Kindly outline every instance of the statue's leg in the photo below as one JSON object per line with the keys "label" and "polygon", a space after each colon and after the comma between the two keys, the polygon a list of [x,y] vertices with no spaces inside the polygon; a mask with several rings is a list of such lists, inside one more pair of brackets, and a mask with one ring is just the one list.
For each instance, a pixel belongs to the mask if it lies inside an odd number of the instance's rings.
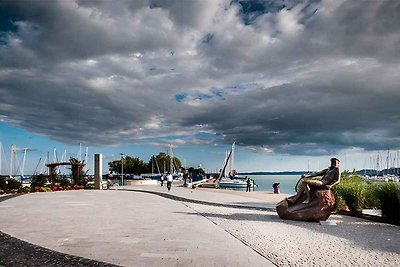
{"label": "statue's leg", "polygon": [[294,197],[290,198],[291,199],[286,198],[286,199],[289,204],[293,204],[297,201],[304,191],[304,188],[301,188]]}
{"label": "statue's leg", "polygon": [[305,204],[309,203],[310,201],[310,188],[308,184],[307,183],[306,181],[305,183],[304,190],[307,196],[306,200],[302,202]]}
{"label": "statue's leg", "polygon": [[311,188],[319,188],[323,186],[323,183],[321,181],[317,180],[308,180],[304,182],[305,186],[304,185],[304,190],[307,195],[307,199],[302,203],[306,204],[309,203],[311,201],[310,192]]}

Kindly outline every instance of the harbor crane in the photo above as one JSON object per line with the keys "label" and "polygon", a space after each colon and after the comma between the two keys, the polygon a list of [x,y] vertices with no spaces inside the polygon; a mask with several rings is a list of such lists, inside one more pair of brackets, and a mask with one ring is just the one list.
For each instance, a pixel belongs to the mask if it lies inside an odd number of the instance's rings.
{"label": "harbor crane", "polygon": [[17,158],[16,155],[18,151],[23,151],[23,156],[22,165],[20,168],[19,166],[21,178],[24,176],[24,169],[26,158],[27,151],[33,151],[36,149],[28,148],[18,148],[14,143],[11,147],[10,167],[10,178],[11,178],[16,175],[17,171],[16,162]]}

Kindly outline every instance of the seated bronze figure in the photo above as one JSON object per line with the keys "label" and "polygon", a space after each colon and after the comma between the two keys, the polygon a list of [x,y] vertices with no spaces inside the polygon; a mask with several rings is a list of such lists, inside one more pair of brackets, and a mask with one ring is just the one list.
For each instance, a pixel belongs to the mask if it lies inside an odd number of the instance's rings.
{"label": "seated bronze figure", "polygon": [[335,199],[330,189],[340,182],[340,176],[339,165],[340,161],[336,158],[332,158],[330,167],[317,173],[302,175],[301,179],[322,176],[321,180],[304,180],[300,189],[297,194],[283,200],[276,205],[276,207],[278,214],[282,219],[286,219],[306,221],[326,221],[334,209]]}

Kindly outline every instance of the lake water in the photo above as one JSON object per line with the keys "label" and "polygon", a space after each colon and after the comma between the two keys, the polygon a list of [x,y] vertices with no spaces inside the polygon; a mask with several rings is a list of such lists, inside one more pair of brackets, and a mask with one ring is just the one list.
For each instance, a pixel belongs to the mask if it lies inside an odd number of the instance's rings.
{"label": "lake water", "polygon": [[[271,186],[275,183],[280,183],[280,191],[281,193],[290,194],[294,194],[295,192],[294,188],[296,184],[300,177],[300,175],[249,175],[247,176],[254,180],[257,185],[257,186],[254,191],[264,191],[273,192],[273,187]],[[245,191],[245,189],[234,189],[236,190]]]}
{"label": "lake water", "polygon": [[[280,192],[286,194],[294,194],[295,192],[294,188],[296,184],[300,177],[300,175],[246,175],[254,180],[257,185],[253,191],[262,191],[273,192],[272,184],[276,183],[280,183]],[[234,188],[226,190],[234,190],[245,191],[245,188]],[[114,182],[121,184],[121,179],[115,179]],[[124,178],[124,184],[127,185],[127,180]],[[241,175],[242,178],[245,175]],[[107,181],[104,178],[103,181]]]}

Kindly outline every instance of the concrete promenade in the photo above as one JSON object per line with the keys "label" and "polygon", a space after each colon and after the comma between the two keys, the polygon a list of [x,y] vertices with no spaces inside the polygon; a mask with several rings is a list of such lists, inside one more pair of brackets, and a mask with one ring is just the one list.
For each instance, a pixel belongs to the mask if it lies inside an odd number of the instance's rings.
{"label": "concrete promenade", "polygon": [[[249,193],[217,190],[193,189],[173,187],[169,193],[165,186],[125,186],[119,190],[97,191],[86,190],[28,194],[0,202],[0,231],[30,243],[56,251],[112,264],[127,266],[321,266],[400,266],[400,227],[341,215],[331,215],[330,221],[335,222],[337,226],[324,226],[317,223],[298,222],[281,220],[273,210],[275,203],[286,196],[257,192]],[[204,202],[219,203],[219,207]]]}

